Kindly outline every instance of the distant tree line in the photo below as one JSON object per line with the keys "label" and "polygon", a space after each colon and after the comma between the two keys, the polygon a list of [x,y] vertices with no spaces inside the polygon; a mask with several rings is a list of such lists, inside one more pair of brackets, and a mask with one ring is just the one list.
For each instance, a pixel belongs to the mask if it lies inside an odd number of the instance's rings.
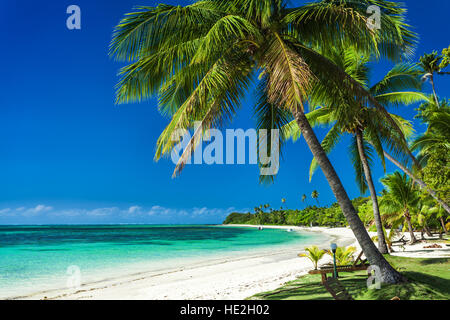
{"label": "distant tree line", "polygon": [[[302,210],[298,209],[273,209],[267,204],[254,208],[254,213],[242,213],[234,212],[228,215],[223,224],[238,224],[261,225],[284,225],[307,226],[318,226],[337,227],[348,226],[347,222],[338,204],[339,203],[335,203],[330,206],[308,206]],[[365,217],[368,214],[366,209],[369,198],[361,198],[353,199],[354,208],[361,208],[360,216],[364,222],[370,224],[373,220]]]}

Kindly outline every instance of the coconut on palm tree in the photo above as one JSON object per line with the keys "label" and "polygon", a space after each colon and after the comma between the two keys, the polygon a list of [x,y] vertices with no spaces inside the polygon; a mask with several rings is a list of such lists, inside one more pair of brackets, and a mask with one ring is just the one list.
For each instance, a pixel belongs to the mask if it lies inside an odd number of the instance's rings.
{"label": "coconut on palm tree", "polygon": [[[320,53],[323,48],[356,46],[361,53],[397,60],[406,54],[411,54],[416,38],[405,22],[405,9],[399,4],[382,0],[372,1],[360,0],[318,1],[290,9],[284,0],[213,0],[199,1],[185,7],[161,4],[156,7],[139,7],[137,11],[127,15],[116,28],[109,53],[119,60],[132,62],[121,70],[117,93],[117,103],[124,103],[146,99],[154,95],[159,95],[159,110],[172,118],[158,140],[155,158],[159,158],[170,153],[179,140],[173,139],[173,135],[181,129],[192,129],[197,121],[201,122],[183,153],[173,175],[179,174],[201,141],[203,131],[221,126],[234,116],[252,81],[259,81],[259,101],[256,111],[258,129],[279,129],[291,119],[295,119],[309,147],[322,169],[338,201],[347,220],[369,261],[381,269],[383,282],[395,283],[402,278],[388,263],[371,241],[338,176],[312,129],[305,115],[305,107],[315,82],[319,82],[332,93],[341,94],[352,92],[367,104],[382,108],[363,87],[329,59]],[[374,31],[368,24],[367,8],[371,3],[383,7],[382,29]],[[271,130],[266,139],[271,144]],[[281,136],[275,143],[281,143],[285,140]]]}

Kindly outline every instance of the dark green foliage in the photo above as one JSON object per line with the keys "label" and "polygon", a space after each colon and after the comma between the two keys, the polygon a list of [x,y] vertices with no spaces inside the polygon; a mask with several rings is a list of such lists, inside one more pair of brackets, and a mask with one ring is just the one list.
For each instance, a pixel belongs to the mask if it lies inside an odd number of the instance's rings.
{"label": "dark green foliage", "polygon": [[[295,209],[277,210],[269,209],[271,210],[266,212],[259,208],[255,208],[255,214],[247,213],[232,213],[225,219],[224,224],[238,224],[261,225],[272,225],[321,226],[338,227],[347,226],[347,223],[341,209],[337,203],[327,207],[309,206],[302,210]],[[368,200],[368,198],[357,198],[352,201],[355,207],[358,208],[364,205]]]}

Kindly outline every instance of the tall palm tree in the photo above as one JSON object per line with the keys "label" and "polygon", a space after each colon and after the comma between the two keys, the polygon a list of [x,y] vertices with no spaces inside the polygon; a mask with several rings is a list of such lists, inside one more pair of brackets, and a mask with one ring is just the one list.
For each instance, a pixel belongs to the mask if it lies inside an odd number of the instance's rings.
{"label": "tall palm tree", "polygon": [[318,205],[319,206],[320,206],[319,203],[318,199],[319,195],[319,192],[316,190],[314,190],[311,194],[311,198],[315,199]]}
{"label": "tall palm tree", "polygon": [[408,178],[406,174],[401,175],[398,171],[380,180],[386,188],[382,193],[382,197],[380,202],[386,216],[391,222],[403,219],[407,223],[410,234],[410,244],[414,244],[417,240],[414,234],[414,231],[411,220],[411,216],[416,212],[419,199],[419,194],[413,182]]}
{"label": "tall palm tree", "polygon": [[429,80],[432,86],[433,93],[436,105],[439,106],[439,100],[437,95],[435,86],[434,77],[435,73],[439,72],[440,70],[439,62],[441,58],[437,53],[438,52],[433,52],[430,54],[426,54],[421,57],[420,58],[420,62],[419,64],[422,68],[424,72],[423,81]]}
{"label": "tall palm tree", "polygon": [[[399,141],[393,133],[397,132],[391,129],[390,124],[385,122],[378,110],[366,108],[357,104],[352,107],[353,99],[346,100],[344,96],[342,101],[335,101],[336,106],[326,106],[315,110],[309,116],[314,125],[323,125],[331,124],[331,128],[322,143],[324,150],[328,153],[334,149],[344,134],[349,134],[353,137],[350,147],[351,156],[356,175],[356,180],[361,192],[364,193],[369,189],[372,202],[374,218],[377,230],[378,248],[382,254],[389,254],[385,239],[376,190],[371,171],[371,165],[373,148],[377,152],[384,166],[384,149],[383,142],[388,142],[388,146],[398,151],[399,147],[394,142]],[[369,61],[368,57],[361,57],[353,48],[348,48],[342,51],[333,50],[330,57],[336,64],[341,66],[346,72],[366,87],[376,100],[387,108],[391,105],[404,105],[426,100],[426,95],[416,91],[421,88],[420,71],[416,66],[407,64],[397,64],[378,82],[369,87],[369,77],[370,69],[368,65]],[[411,124],[397,115],[389,114],[406,135],[411,134],[412,130]],[[295,138],[297,134],[288,131],[298,130],[295,125],[289,124],[286,129],[286,136]],[[310,180],[317,167],[317,163],[314,158],[310,170]]]}
{"label": "tall palm tree", "polygon": [[304,203],[306,203],[304,202],[308,199],[307,198],[306,194],[303,194],[301,199],[303,204]]}
{"label": "tall palm tree", "polygon": [[[412,53],[416,37],[405,22],[405,10],[400,4],[381,0],[372,1],[364,0],[316,1],[296,8],[288,8],[285,0],[205,0],[184,7],[161,4],[156,7],[139,7],[137,11],[127,15],[116,28],[110,48],[110,54],[119,60],[132,62],[120,71],[121,78],[117,90],[117,103],[124,103],[146,99],[155,94],[159,95],[159,110],[172,119],[158,140],[155,158],[159,158],[170,153],[178,141],[172,139],[174,133],[180,129],[193,128],[195,122],[200,121],[202,125],[198,127],[175,169],[174,176],[178,175],[201,140],[203,131],[219,126],[233,117],[251,82],[259,80],[259,103],[256,110],[258,129],[279,129],[293,117],[296,121],[309,147],[323,171],[339,203],[346,218],[369,261],[381,269],[383,282],[395,283],[401,280],[401,275],[393,269],[373,244],[349,198],[336,172],[314,133],[305,115],[305,105],[314,83],[319,82],[331,92],[351,92],[369,105],[382,109],[362,85],[356,82],[320,52],[322,47],[340,47],[355,46],[364,54],[373,54],[395,60]],[[383,11],[381,30],[374,31],[368,25],[367,7],[371,5],[378,5]],[[271,141],[270,130],[266,141]],[[254,78],[259,71],[259,79]]]}
{"label": "tall palm tree", "polygon": [[[284,198],[281,199],[282,204],[283,206],[286,202],[286,199]],[[282,205],[280,209],[282,210],[283,209]]]}

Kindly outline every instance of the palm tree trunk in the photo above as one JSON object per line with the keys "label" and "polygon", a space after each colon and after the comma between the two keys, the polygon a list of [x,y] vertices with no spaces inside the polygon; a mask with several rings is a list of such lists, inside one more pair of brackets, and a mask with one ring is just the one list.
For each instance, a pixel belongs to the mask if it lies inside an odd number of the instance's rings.
{"label": "palm tree trunk", "polygon": [[362,249],[365,255],[371,264],[379,267],[381,271],[381,282],[394,284],[403,281],[403,277],[389,264],[374,244],[358,215],[343,186],[337,174],[310,125],[304,113],[300,110],[295,110],[293,115],[312,153],[317,160],[340,206],[347,221]]}
{"label": "palm tree trunk", "polygon": [[411,217],[407,208],[404,214],[404,216],[408,225],[408,227],[410,234],[410,244],[413,244],[418,241],[417,240],[414,234],[414,232],[411,221]]}
{"label": "palm tree trunk", "polygon": [[432,234],[425,220],[424,228],[427,236],[432,237]]}
{"label": "palm tree trunk", "polygon": [[364,151],[363,140],[363,136],[362,131],[358,129],[356,132],[356,136],[358,148],[358,152],[361,160],[364,171],[365,178],[369,189],[373,206],[373,210],[374,218],[376,226],[378,239],[378,247],[379,251],[383,254],[388,254],[389,252],[386,244],[383,227],[380,214],[378,201],[375,187],[373,181],[369,164],[366,155]]}
{"label": "palm tree trunk", "polygon": [[440,199],[435,191],[428,187],[426,183],[420,179],[415,176],[411,171],[404,166],[398,161],[396,160],[386,152],[384,150],[384,156],[399,168],[405,173],[416,183],[422,188],[424,188],[440,205],[444,208],[448,215],[449,213],[450,215],[450,207],[447,203]]}
{"label": "palm tree trunk", "polygon": [[448,232],[445,225],[445,222],[442,216],[440,218],[440,222],[443,230],[448,236]]}
{"label": "palm tree trunk", "polygon": [[435,89],[434,77],[432,74],[430,77],[430,81],[431,83],[434,96],[436,104],[438,107],[439,108],[440,106],[438,97]]}

